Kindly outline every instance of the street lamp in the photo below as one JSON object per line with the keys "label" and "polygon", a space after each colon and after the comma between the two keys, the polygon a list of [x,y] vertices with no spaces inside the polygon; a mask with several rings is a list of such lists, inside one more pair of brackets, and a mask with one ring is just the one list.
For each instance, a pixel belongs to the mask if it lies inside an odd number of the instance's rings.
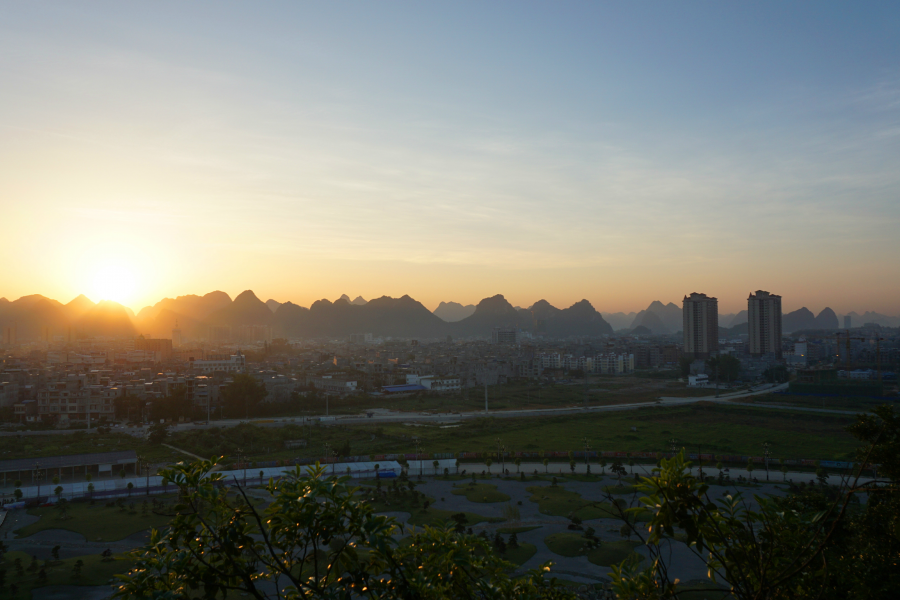
{"label": "street lamp", "polygon": [[583,437],[583,441],[585,452],[585,463],[587,466],[588,462],[588,454],[591,448],[589,444],[588,440],[585,435],[585,437]]}
{"label": "street lamp", "polygon": [[767,441],[763,443],[764,453],[764,459],[766,471],[766,480],[769,481],[769,459],[770,453],[769,451],[770,445]]}
{"label": "street lamp", "polygon": [[670,445],[672,454],[675,455],[677,452],[677,448],[678,440],[674,437],[669,441]]}
{"label": "street lamp", "polygon": [[37,483],[37,496],[39,502],[40,494],[40,483],[43,478],[44,474],[40,469],[40,464],[35,462],[34,469],[33,478]]}
{"label": "street lamp", "polygon": [[422,464],[419,458],[420,439],[418,438],[414,438],[414,440],[416,448],[416,454],[415,452],[416,459],[420,464],[420,478],[422,474]]}
{"label": "street lamp", "polygon": [[498,458],[501,462],[501,472],[505,474],[505,458],[504,454],[505,450],[505,446],[503,446],[499,437],[496,440],[498,448]]}
{"label": "street lamp", "polygon": [[242,465],[243,469],[243,482],[246,486],[246,457],[244,452],[242,448],[237,448],[238,462]]}

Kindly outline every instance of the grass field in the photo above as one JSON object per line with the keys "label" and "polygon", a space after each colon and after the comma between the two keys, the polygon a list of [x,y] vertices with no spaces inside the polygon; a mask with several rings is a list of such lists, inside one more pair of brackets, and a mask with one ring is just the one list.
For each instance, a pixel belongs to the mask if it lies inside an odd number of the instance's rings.
{"label": "grass field", "polygon": [[[411,514],[408,523],[412,525],[422,526],[426,525],[433,526],[445,523],[453,523],[451,516],[462,511],[455,511],[439,509],[430,506],[426,511],[420,502],[414,501],[410,495],[399,496],[392,495],[387,502],[380,499],[369,503],[376,513],[393,512],[405,512]],[[502,522],[503,519],[494,519],[474,513],[464,512],[469,526],[482,522]],[[427,498],[429,502],[433,502],[434,498]]]}
{"label": "grass field", "polygon": [[384,426],[385,435],[416,434],[426,452],[495,451],[497,436],[511,451],[580,450],[586,437],[593,449],[632,452],[657,452],[668,451],[672,437],[692,452],[699,448],[704,452],[719,454],[758,454],[764,441],[769,443],[776,458],[811,458],[836,459],[850,457],[859,443],[844,429],[854,421],[854,416],[792,412],[787,410],[767,410],[750,407],[699,403],[681,407],[647,407],[631,411],[527,419],[488,418],[461,422],[457,428],[445,429],[435,426],[406,427],[401,424]]}
{"label": "grass field", "polygon": [[469,501],[477,503],[487,503],[504,502],[510,499],[508,495],[498,491],[495,485],[482,483],[474,484],[459,484],[452,490],[451,494],[465,496]]}
{"label": "grass field", "polygon": [[109,508],[99,501],[92,506],[88,502],[69,503],[68,518],[64,520],[59,519],[59,511],[53,507],[43,507],[28,510],[28,514],[39,516],[40,520],[17,530],[18,537],[27,537],[41,531],[53,529],[62,529],[81,534],[89,541],[97,541],[110,542],[120,540],[128,536],[153,527],[160,528],[168,524],[172,517],[158,515],[149,510],[144,514],[142,510],[143,498],[135,498],[134,503],[134,510],[128,509],[129,503],[125,505],[127,510],[123,511],[118,508]]}
{"label": "grass field", "polygon": [[[17,586],[15,598],[30,599],[32,590],[46,586],[59,585],[97,586],[107,584],[114,574],[124,573],[130,569],[132,562],[122,557],[113,557],[113,560],[104,561],[100,555],[89,555],[71,558],[59,561],[52,561],[45,566],[44,561],[38,561],[40,567],[35,570],[29,570],[32,558],[22,551],[12,551],[5,554],[2,564],[6,572],[6,585],[3,598],[12,598],[12,585]],[[16,558],[21,560],[24,571],[22,576],[18,575],[14,566]],[[80,559],[83,563],[79,577],[74,576],[74,565]],[[47,578],[42,582],[39,573],[42,566]]]}
{"label": "grass field", "polygon": [[[832,408],[871,408],[866,402],[855,399],[826,399],[772,395],[748,399],[746,404],[719,405],[700,403],[679,407],[647,406],[630,411],[533,418],[487,418],[462,421],[450,428],[425,423],[339,426],[301,426],[299,419],[274,428],[245,425],[224,429],[193,430],[174,433],[166,443],[196,455],[235,457],[240,447],[250,460],[269,460],[319,456],[325,443],[346,455],[361,455],[414,452],[417,437],[422,452],[496,451],[497,437],[511,451],[581,450],[584,437],[594,450],[667,451],[672,437],[689,449],[719,454],[757,454],[763,442],[769,442],[776,458],[844,459],[851,455],[857,443],[845,430],[854,416],[795,412],[763,408],[770,403]],[[6,459],[134,449],[154,462],[176,462],[185,458],[182,453],[121,433],[98,434],[76,433],[65,435],[40,435],[26,438],[0,437],[0,453]],[[633,377],[592,379],[588,404],[651,402],[659,396],[707,395],[710,390],[690,390],[675,381]],[[490,388],[492,410],[510,408],[583,406],[585,386],[514,383]],[[483,394],[466,401],[464,397],[388,399],[332,399],[330,409],[338,414],[343,402],[346,412],[356,414],[367,408],[445,411],[483,409]],[[308,439],[307,449],[284,449],[285,440]],[[310,413],[322,414],[324,406],[310,406]],[[63,472],[63,481],[71,481],[71,471]],[[513,473],[515,468],[510,460],[505,466]],[[83,473],[77,472],[76,480],[83,481]]]}
{"label": "grass field", "polygon": [[532,544],[520,543],[517,548],[507,548],[506,552],[500,555],[500,557],[516,565],[520,566],[530,559],[536,554],[537,550],[536,546]]}
{"label": "grass field", "polygon": [[617,512],[610,503],[588,501],[581,497],[578,493],[567,490],[562,487],[542,486],[525,488],[532,494],[530,501],[537,503],[539,511],[543,514],[563,517],[576,516],[583,520],[602,518],[619,518]]}
{"label": "grass field", "polygon": [[620,563],[628,557],[640,543],[627,541],[602,542],[599,547],[591,549],[587,548],[588,540],[578,533],[570,532],[562,532],[545,537],[544,541],[550,551],[564,557],[587,556],[589,561],[600,566],[609,566]]}
{"label": "grass field", "polygon": [[529,526],[513,527],[501,528],[497,529],[497,532],[502,534],[523,533],[541,528],[542,526],[539,525],[535,526]]}
{"label": "grass field", "polygon": [[[631,411],[534,418],[489,418],[466,420],[451,428],[421,423],[412,426],[401,423],[303,428],[297,424],[273,429],[249,426],[179,433],[170,443],[200,455],[232,452],[242,446],[251,458],[263,460],[317,455],[325,443],[334,448],[346,447],[352,455],[414,452],[417,437],[423,452],[495,452],[497,437],[511,451],[581,450],[585,437],[593,449],[632,452],[659,452],[669,450],[671,438],[692,451],[699,447],[703,452],[719,454],[759,454],[762,442],[769,442],[776,458],[844,459],[853,453],[858,444],[844,429],[855,420],[852,415],[817,414],[758,408],[752,406],[699,403],[681,407],[662,407],[653,405]],[[310,450],[282,450],[284,439],[309,439]],[[488,468],[482,463],[467,463],[460,468],[480,471]],[[508,460],[506,467],[514,474],[515,466]],[[495,461],[491,471],[500,470]]]}

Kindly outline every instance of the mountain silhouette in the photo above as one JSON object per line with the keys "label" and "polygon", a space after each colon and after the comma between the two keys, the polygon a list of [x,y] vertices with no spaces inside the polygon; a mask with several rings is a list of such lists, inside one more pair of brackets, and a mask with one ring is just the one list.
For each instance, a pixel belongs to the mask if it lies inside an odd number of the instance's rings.
{"label": "mountain silhouette", "polygon": [[816,329],[839,329],[839,324],[837,316],[831,308],[825,307],[815,318]]}
{"label": "mountain silhouette", "polygon": [[133,337],[137,334],[137,330],[128,311],[120,304],[113,301],[106,300],[98,303],[85,313],[75,324],[78,334],[90,337]]}
{"label": "mountain silhouette", "polygon": [[475,309],[475,305],[465,305],[455,302],[441,302],[437,308],[432,312],[437,316],[446,322],[456,322],[461,320],[474,314]]}
{"label": "mountain silhouette", "polygon": [[236,297],[232,303],[215,311],[205,319],[211,325],[225,325],[233,327],[238,327],[244,325],[270,325],[274,319],[272,311],[250,290],[246,290]]}
{"label": "mountain silhouette", "polygon": [[64,311],[67,317],[71,321],[77,321],[89,311],[97,305],[83,294],[81,294],[72,300],[64,306]]}
{"label": "mountain silhouette", "polygon": [[526,313],[520,313],[500,294],[481,300],[476,306],[473,314],[453,324],[455,335],[462,337],[476,336],[481,337],[490,336],[494,327],[521,327],[527,323]]}
{"label": "mountain silhouette", "polygon": [[228,294],[220,291],[214,291],[202,296],[194,295],[179,296],[174,299],[164,298],[151,307],[146,307],[140,310],[137,315],[137,321],[139,325],[156,317],[160,311],[165,310],[199,321],[203,320],[214,312],[230,305],[232,301]]}
{"label": "mountain silhouette", "polygon": [[274,300],[275,299],[270,299],[265,302],[265,305],[274,313],[276,312],[281,303]]}
{"label": "mountain silhouette", "polygon": [[795,311],[783,315],[782,320],[782,331],[785,333],[806,329],[816,329],[815,315],[805,306]]}

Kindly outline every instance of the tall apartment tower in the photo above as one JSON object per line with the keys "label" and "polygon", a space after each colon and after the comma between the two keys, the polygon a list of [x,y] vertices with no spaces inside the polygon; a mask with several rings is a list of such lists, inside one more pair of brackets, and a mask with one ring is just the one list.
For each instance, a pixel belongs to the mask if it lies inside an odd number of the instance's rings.
{"label": "tall apartment tower", "polygon": [[683,320],[684,354],[690,358],[697,359],[705,359],[718,351],[718,315],[717,298],[700,293],[693,293],[683,298]]}
{"label": "tall apartment tower", "polygon": [[777,359],[782,359],[782,311],[781,296],[758,290],[755,294],[751,293],[748,298],[748,312],[749,346],[750,354],[757,357],[774,353]]}

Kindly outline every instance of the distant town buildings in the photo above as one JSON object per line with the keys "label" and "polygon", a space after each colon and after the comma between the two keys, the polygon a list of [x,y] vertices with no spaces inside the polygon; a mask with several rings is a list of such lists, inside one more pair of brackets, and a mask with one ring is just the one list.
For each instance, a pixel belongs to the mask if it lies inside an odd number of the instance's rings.
{"label": "distant town buildings", "polygon": [[708,358],[718,351],[718,299],[702,293],[692,293],[683,299],[683,322],[684,354],[693,359],[703,359]]}
{"label": "distant town buildings", "polygon": [[518,343],[519,332],[517,328],[513,327],[495,327],[492,331],[491,343],[495,345],[500,344],[510,344],[514,345]]}
{"label": "distant town buildings", "polygon": [[781,296],[772,294],[766,291],[758,290],[755,294],[751,293],[748,298],[748,317],[749,351],[751,356],[758,357],[768,354],[774,354],[777,359],[782,359],[782,313]]}
{"label": "distant town buildings", "polygon": [[242,374],[246,372],[246,362],[244,356],[239,349],[234,355],[228,356],[211,356],[206,359],[195,360],[190,363],[192,369],[199,372],[204,373],[222,372],[229,373],[240,373]]}

